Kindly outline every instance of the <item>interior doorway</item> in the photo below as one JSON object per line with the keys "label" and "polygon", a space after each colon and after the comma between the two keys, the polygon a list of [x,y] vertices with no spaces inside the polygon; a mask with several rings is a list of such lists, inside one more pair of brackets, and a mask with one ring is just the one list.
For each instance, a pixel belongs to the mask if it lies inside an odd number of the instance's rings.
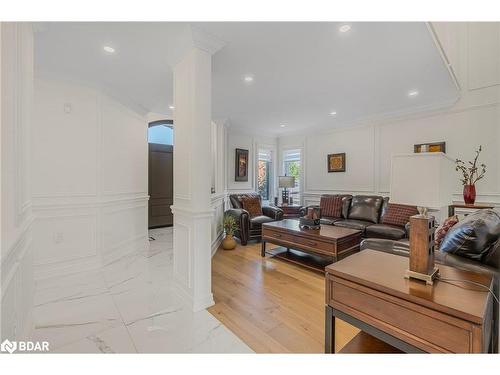
{"label": "interior doorway", "polygon": [[148,224],[149,228],[156,228],[169,226],[173,226],[173,215],[170,207],[173,203],[173,120],[161,120],[149,123],[148,134],[149,155],[148,160],[148,190],[149,194],[148,215]]}

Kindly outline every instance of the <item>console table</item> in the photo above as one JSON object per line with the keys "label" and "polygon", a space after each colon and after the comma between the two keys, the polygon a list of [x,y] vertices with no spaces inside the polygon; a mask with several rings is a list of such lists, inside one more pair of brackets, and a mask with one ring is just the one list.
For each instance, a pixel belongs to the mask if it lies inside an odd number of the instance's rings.
{"label": "console table", "polygon": [[448,215],[449,217],[455,215],[455,209],[468,209],[472,210],[489,209],[493,209],[494,207],[493,205],[477,204],[470,204],[460,203],[458,204],[453,204],[448,206]]}
{"label": "console table", "polygon": [[491,349],[493,309],[493,298],[486,289],[465,282],[447,281],[443,279],[468,280],[492,288],[492,280],[491,276],[439,265],[441,280],[437,280],[432,287],[417,280],[408,280],[403,277],[409,262],[408,258],[373,250],[365,250],[326,267],[326,298],[325,353],[335,352],[335,318],[339,318],[399,350],[410,353],[485,353]]}
{"label": "console table", "polygon": [[291,218],[299,218],[300,216],[300,210],[301,210],[303,206],[294,204],[279,204],[274,206],[277,207],[283,210],[283,217],[284,219]]}

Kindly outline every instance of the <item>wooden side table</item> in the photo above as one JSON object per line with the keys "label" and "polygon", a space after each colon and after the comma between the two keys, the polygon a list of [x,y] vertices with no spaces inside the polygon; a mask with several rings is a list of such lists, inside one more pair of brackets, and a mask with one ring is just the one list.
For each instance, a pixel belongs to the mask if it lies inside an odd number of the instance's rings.
{"label": "wooden side table", "polygon": [[275,206],[281,209],[282,209],[284,214],[283,218],[285,219],[290,218],[299,218],[300,216],[300,211],[303,206],[299,205],[291,204],[293,205],[286,205],[281,204]]}
{"label": "wooden side table", "polygon": [[337,317],[357,327],[374,337],[404,352],[447,353],[487,353],[492,346],[493,299],[488,290],[472,284],[450,280],[467,280],[491,288],[493,281],[490,275],[466,271],[439,264],[440,277],[432,287],[418,280],[404,279],[404,273],[408,266],[408,258],[373,250],[364,250],[326,268],[326,310],[325,353],[334,353],[335,335],[335,321]]}

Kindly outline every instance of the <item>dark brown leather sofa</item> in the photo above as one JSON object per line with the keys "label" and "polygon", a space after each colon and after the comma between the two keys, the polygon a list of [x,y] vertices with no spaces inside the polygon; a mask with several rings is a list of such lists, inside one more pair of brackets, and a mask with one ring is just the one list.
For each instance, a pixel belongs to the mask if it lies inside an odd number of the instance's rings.
{"label": "dark brown leather sofa", "polygon": [[[402,226],[390,225],[381,223],[381,219],[386,211],[388,206],[389,198],[380,196],[362,195],[340,195],[342,198],[342,217],[335,217],[321,216],[321,223],[360,230],[364,238],[379,238],[395,240],[399,240],[407,237],[407,231],[406,226]],[[308,206],[303,210],[302,215],[306,214]],[[308,207],[320,207],[318,205]],[[322,195],[324,197],[329,195]]]}
{"label": "dark brown leather sofa", "polygon": [[[438,249],[435,252],[435,259],[436,263],[471,271],[481,273],[486,273],[492,275],[494,279],[493,290],[498,299],[500,288],[500,213],[492,214],[493,210],[482,210],[468,216],[467,218],[457,225],[467,225],[473,223],[477,220],[483,221],[483,224],[477,226],[483,233],[476,232],[472,235],[466,230],[462,231],[462,239],[457,235],[457,231],[450,230],[443,240],[449,243],[455,243],[458,249],[455,253],[449,252],[444,252]],[[409,256],[409,240],[396,241],[381,239],[364,239],[361,244],[361,250],[370,249],[407,257]],[[495,301],[493,304],[493,317],[494,315],[491,351],[498,354],[499,340],[499,305]],[[471,253],[473,249],[477,256],[472,255],[468,257],[457,254]],[[488,244],[487,247],[483,245],[485,237]],[[463,241],[464,235],[469,241]]]}
{"label": "dark brown leather sofa", "polygon": [[225,212],[226,215],[232,215],[235,219],[238,225],[238,229],[235,234],[235,237],[239,238],[242,245],[246,245],[249,240],[260,240],[262,235],[262,224],[269,222],[278,221],[283,219],[283,212],[280,208],[269,206],[262,206],[263,215],[251,218],[248,211],[244,210],[242,206],[241,199],[244,197],[258,197],[261,201],[261,196],[256,193],[248,193],[244,194],[231,194],[229,197],[230,203],[232,208]]}

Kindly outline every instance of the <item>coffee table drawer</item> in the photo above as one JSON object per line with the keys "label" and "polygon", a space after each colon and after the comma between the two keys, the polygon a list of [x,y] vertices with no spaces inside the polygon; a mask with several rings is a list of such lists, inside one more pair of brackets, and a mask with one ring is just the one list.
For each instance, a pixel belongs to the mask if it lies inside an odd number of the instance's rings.
{"label": "coffee table drawer", "polygon": [[[359,286],[351,287],[348,282],[342,281],[329,277],[328,284],[329,295],[327,295],[327,303],[340,310],[350,310],[345,312],[352,316],[358,315],[375,327],[393,327],[389,333],[402,339],[405,337],[416,345],[429,352],[441,352],[464,353],[470,352],[471,333],[472,327],[461,324],[453,325],[453,319],[447,316],[411,303],[403,303],[399,300],[393,302],[389,299],[383,298],[371,290]],[[342,301],[342,305],[338,305],[335,301]]]}
{"label": "coffee table drawer", "polygon": [[326,252],[332,255],[334,255],[333,254],[335,250],[335,246],[333,243],[329,243],[315,240],[313,239],[309,239],[298,236],[294,236],[294,239],[295,243],[302,245],[311,249],[323,252]]}
{"label": "coffee table drawer", "polygon": [[262,235],[268,237],[281,241],[294,242],[294,240],[295,236],[289,234],[276,231],[270,230],[264,227]]}

